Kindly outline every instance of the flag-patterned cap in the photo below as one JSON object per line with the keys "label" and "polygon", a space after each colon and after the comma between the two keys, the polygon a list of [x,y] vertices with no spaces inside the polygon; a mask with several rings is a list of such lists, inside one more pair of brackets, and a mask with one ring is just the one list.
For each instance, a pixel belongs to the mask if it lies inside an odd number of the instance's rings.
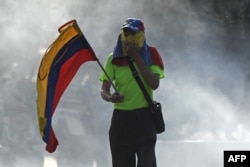
{"label": "flag-patterned cap", "polygon": [[141,20],[137,18],[128,18],[128,20],[127,18],[125,22],[122,26],[122,29],[127,28],[128,28],[135,32],[144,31],[144,22]]}

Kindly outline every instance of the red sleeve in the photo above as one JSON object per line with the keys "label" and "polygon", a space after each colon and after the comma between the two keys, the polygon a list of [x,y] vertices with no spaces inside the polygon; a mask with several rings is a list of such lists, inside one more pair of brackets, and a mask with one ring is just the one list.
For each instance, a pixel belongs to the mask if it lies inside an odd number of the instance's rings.
{"label": "red sleeve", "polygon": [[152,60],[152,64],[155,65],[159,65],[163,70],[164,68],[164,66],[163,61],[159,53],[155,47],[149,46]]}

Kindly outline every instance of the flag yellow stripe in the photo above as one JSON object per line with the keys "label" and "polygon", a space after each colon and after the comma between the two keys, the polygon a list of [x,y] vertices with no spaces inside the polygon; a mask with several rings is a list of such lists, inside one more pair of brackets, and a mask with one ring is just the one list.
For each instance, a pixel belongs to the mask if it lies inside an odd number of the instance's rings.
{"label": "flag yellow stripe", "polygon": [[70,26],[66,24],[64,29],[63,27],[61,32],[60,30],[60,34],[56,40],[50,45],[45,53],[44,57],[42,59],[39,69],[37,79],[37,90],[38,94],[37,99],[37,106],[38,118],[40,133],[43,138],[44,134],[43,131],[46,125],[46,121],[45,114],[46,105],[48,77],[51,66],[55,57],[58,53],[61,48],[74,37],[81,33],[81,32],[77,24],[70,24]]}

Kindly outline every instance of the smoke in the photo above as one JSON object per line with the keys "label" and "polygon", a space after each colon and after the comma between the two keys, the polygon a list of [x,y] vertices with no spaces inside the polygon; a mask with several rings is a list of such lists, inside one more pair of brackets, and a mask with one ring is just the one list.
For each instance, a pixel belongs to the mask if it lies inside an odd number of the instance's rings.
{"label": "smoke", "polygon": [[[165,78],[161,81],[160,88],[156,91],[155,99],[162,103],[166,125],[166,133],[158,136],[157,154],[159,166],[166,166],[170,164],[174,166],[186,166],[205,165],[206,156],[215,155],[208,161],[207,166],[221,166],[223,150],[231,148],[238,150],[245,147],[250,137],[250,133],[248,129],[249,92],[249,58],[247,54],[249,49],[247,40],[238,40],[242,35],[247,33],[245,29],[241,27],[229,34],[211,9],[211,4],[195,5],[187,0],[156,0],[152,1],[146,0],[136,2],[130,1],[119,2],[115,0],[103,1],[99,0],[71,1],[63,0],[45,1],[31,0],[23,2],[15,0],[1,2],[0,11],[0,29],[2,33],[0,47],[0,79],[2,85],[0,98],[4,101],[9,99],[26,104],[35,115],[36,107],[35,100],[36,96],[35,81],[37,70],[45,49],[51,44],[58,35],[57,30],[61,25],[70,20],[76,19],[83,32],[103,64],[107,55],[112,51],[122,24],[127,17],[138,17],[143,19],[145,23],[147,42],[151,45],[156,46],[161,54],[165,64]],[[101,83],[97,80],[101,71],[97,64],[90,62],[82,66],[65,93],[54,117],[55,132],[58,136],[60,144],[56,153],[51,156],[58,160],[58,164],[67,164],[95,166],[110,166],[110,156],[108,144],[108,132],[112,111],[112,106],[102,100],[99,94]],[[41,144],[35,149],[42,154],[48,156]],[[35,137],[38,143],[42,143],[39,134]],[[191,154],[188,150],[195,150],[195,154]],[[181,163],[178,158],[182,159]]]}

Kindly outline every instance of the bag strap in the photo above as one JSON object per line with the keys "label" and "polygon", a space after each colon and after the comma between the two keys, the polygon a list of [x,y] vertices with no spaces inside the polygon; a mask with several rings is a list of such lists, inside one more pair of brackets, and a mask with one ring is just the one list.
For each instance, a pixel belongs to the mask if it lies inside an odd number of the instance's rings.
{"label": "bag strap", "polygon": [[128,65],[129,65],[131,71],[133,76],[137,82],[142,92],[150,107],[154,107],[154,104],[147,91],[139,75],[134,66],[132,57],[127,56]]}

